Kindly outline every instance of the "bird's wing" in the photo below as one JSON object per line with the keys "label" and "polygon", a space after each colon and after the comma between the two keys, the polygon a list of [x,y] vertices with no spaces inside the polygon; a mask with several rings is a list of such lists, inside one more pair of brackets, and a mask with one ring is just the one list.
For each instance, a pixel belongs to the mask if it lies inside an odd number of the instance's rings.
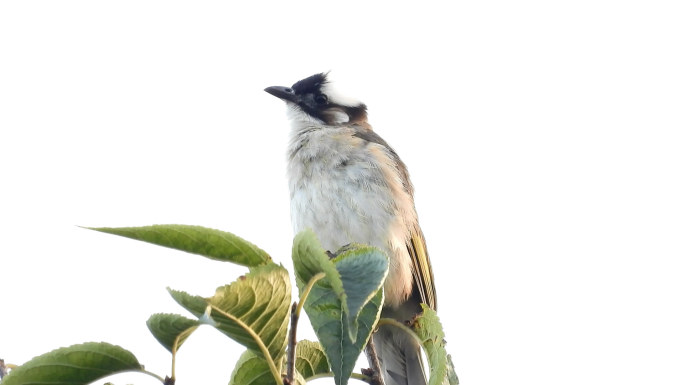
{"label": "bird's wing", "polygon": [[[417,223],[410,231],[410,237],[407,243],[407,248],[411,256],[412,262],[414,280],[421,296],[421,301],[436,311],[436,298],[433,274],[425,242],[424,236],[420,228]],[[371,129],[369,125],[360,125],[356,124],[351,126],[355,129],[353,136],[357,137],[366,141],[379,144],[388,151],[388,155],[392,158],[395,163],[404,188],[409,195],[413,198],[413,187],[410,181],[407,169],[397,154],[387,142]]]}
{"label": "bird's wing", "polygon": [[408,240],[407,247],[412,259],[414,280],[421,296],[421,300],[434,310],[437,308],[436,295],[434,283],[434,278],[425,242],[424,236],[421,229],[417,225],[411,230],[410,239]]}

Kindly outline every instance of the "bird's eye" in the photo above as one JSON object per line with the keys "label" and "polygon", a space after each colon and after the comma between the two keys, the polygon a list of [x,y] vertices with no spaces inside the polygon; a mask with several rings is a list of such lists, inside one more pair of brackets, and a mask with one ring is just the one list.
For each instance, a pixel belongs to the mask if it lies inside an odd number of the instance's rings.
{"label": "bird's eye", "polygon": [[315,102],[320,105],[322,105],[327,104],[328,100],[327,96],[323,94],[320,94],[315,96]]}

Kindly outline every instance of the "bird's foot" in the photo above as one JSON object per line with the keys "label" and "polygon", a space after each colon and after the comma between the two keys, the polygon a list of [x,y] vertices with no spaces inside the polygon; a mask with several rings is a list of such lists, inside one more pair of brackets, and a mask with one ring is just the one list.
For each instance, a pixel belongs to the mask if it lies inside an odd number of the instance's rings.
{"label": "bird's foot", "polygon": [[362,374],[370,378],[370,380],[369,384],[374,385],[382,385],[382,380],[378,372],[371,368],[362,368],[361,371]]}

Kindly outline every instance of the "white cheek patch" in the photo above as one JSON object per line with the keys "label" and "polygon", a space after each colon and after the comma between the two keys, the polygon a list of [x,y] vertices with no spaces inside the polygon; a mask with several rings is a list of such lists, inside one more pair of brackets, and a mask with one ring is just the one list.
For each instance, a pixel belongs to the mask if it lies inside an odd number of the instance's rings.
{"label": "white cheek patch", "polygon": [[289,119],[293,122],[308,124],[325,124],[322,121],[311,116],[303,111],[297,106],[292,103],[287,102],[287,115]]}
{"label": "white cheek patch", "polygon": [[341,109],[337,108],[330,108],[324,112],[325,117],[328,124],[340,124],[348,122],[350,120],[349,116],[346,112]]}

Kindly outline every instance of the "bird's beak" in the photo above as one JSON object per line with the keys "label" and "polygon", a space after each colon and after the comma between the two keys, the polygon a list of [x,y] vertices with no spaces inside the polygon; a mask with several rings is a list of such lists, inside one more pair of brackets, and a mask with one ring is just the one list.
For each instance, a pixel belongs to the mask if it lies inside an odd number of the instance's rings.
{"label": "bird's beak", "polygon": [[297,103],[299,102],[299,96],[297,96],[292,88],[280,86],[272,86],[264,89],[264,90],[272,95],[277,97],[282,100]]}

